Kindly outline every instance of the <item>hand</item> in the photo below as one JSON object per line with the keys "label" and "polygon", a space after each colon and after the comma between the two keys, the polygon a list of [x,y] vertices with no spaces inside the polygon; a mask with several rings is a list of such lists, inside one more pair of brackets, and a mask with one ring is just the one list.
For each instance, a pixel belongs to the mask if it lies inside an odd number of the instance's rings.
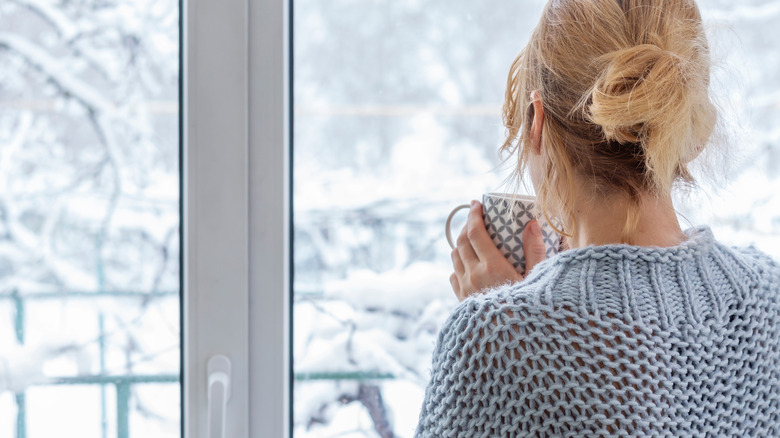
{"label": "hand", "polygon": [[451,256],[455,272],[450,276],[450,282],[459,301],[463,301],[467,297],[484,289],[493,287],[509,282],[521,281],[537,264],[545,259],[545,247],[540,227],[536,220],[531,221],[524,230],[522,235],[523,249],[526,260],[526,270],[524,275],[519,274],[512,265],[494,244],[488,233],[483,220],[483,212],[482,205],[476,201],[472,201],[467,223],[457,240],[457,247],[452,251]]}

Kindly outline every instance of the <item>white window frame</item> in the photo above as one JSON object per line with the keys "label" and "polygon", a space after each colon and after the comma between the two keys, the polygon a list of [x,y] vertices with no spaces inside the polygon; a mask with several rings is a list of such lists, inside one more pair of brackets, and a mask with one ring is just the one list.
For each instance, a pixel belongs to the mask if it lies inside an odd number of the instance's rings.
{"label": "white window frame", "polygon": [[206,363],[212,355],[225,354],[232,362],[231,392],[227,407],[226,437],[287,437],[290,433],[290,291],[290,213],[289,28],[289,0],[183,0],[183,109],[183,316],[183,437],[207,437]]}

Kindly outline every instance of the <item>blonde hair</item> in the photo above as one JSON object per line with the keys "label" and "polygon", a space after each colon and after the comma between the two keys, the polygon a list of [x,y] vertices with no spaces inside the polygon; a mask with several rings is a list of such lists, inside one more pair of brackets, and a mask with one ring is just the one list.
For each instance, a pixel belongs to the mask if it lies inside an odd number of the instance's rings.
{"label": "blonde hair", "polygon": [[716,123],[717,113],[709,95],[710,58],[708,46],[699,11],[693,0],[549,0],[529,42],[514,61],[509,74],[503,113],[508,136],[500,150],[517,154],[516,175],[522,176],[528,164],[534,110],[530,92],[539,90],[544,111],[542,146],[548,158],[537,193],[538,204],[548,222],[551,215],[573,229],[576,219],[571,209],[575,181],[589,181],[593,195],[607,197],[622,193],[629,200],[626,223],[622,233],[623,242],[630,243],[638,221],[637,212],[642,194],[668,195],[676,182],[695,183],[686,165],[708,142]]}

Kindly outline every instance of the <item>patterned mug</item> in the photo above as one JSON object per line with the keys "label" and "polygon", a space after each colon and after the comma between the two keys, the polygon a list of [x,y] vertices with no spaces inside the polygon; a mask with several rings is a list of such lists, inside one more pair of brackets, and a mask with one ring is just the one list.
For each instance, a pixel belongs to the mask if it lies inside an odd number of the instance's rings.
{"label": "patterned mug", "polygon": [[[494,193],[485,193],[483,197],[483,217],[488,233],[500,251],[513,265],[518,272],[523,273],[525,269],[525,259],[522,244],[522,234],[528,223],[535,218],[534,207],[535,198],[530,196],[515,195]],[[559,252],[560,248],[561,236],[543,219],[538,219],[541,227],[546,250],[546,258]],[[455,214],[462,209],[471,208],[468,204],[457,206],[447,218],[445,233],[449,244],[454,250],[455,246],[451,234],[451,222]]]}

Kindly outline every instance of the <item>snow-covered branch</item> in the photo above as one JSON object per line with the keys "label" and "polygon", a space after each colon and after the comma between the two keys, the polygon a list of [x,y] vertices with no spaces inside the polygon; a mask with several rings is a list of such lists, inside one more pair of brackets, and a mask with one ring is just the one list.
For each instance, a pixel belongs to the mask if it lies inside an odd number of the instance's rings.
{"label": "snow-covered branch", "polygon": [[63,40],[68,41],[72,40],[79,32],[78,26],[74,23],[64,14],[58,9],[50,5],[52,4],[39,0],[9,0],[29,9],[38,15],[52,26]]}
{"label": "snow-covered branch", "polygon": [[40,47],[26,39],[14,34],[0,33],[0,47],[15,52],[42,73],[46,75],[50,82],[60,89],[63,94],[80,102],[90,113],[107,114],[116,109],[114,104],[100,93],[84,82],[69,73],[69,68]]}

